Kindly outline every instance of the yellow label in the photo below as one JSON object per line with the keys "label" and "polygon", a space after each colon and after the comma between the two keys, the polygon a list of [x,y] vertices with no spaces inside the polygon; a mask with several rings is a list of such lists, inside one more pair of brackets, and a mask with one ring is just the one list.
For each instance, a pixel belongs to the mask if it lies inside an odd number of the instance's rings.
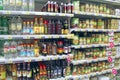
{"label": "yellow label", "polygon": [[1,72],[1,79],[6,79],[6,73],[5,72]]}
{"label": "yellow label", "polygon": [[44,26],[40,26],[40,33],[44,34]]}
{"label": "yellow label", "polygon": [[39,49],[37,48],[34,49],[35,56],[39,56]]}
{"label": "yellow label", "polygon": [[34,33],[37,34],[41,32],[40,29],[40,27],[34,27]]}

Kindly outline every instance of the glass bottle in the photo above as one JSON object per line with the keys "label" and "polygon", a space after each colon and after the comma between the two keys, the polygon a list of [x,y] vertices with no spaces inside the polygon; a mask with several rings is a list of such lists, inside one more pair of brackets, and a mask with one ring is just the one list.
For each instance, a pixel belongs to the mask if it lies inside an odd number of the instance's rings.
{"label": "glass bottle", "polygon": [[17,27],[17,34],[20,35],[22,31],[22,20],[20,16],[18,16],[16,25]]}
{"label": "glass bottle", "polygon": [[44,32],[45,28],[44,30],[43,18],[40,18],[39,22],[40,20],[39,24],[40,28],[40,34],[44,34]]}

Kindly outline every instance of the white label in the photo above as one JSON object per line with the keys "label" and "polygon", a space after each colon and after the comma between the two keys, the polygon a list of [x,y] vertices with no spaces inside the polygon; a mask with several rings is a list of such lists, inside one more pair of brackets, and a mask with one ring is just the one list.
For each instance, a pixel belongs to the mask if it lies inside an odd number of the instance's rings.
{"label": "white label", "polygon": [[22,24],[21,23],[17,23],[17,29],[18,31],[22,30]]}
{"label": "white label", "polygon": [[11,23],[10,30],[15,31],[16,29],[16,24],[15,23]]}
{"label": "white label", "polygon": [[15,2],[16,4],[15,0],[10,0],[10,5],[15,6]]}
{"label": "white label", "polygon": [[68,53],[68,47],[64,47],[64,53]]}

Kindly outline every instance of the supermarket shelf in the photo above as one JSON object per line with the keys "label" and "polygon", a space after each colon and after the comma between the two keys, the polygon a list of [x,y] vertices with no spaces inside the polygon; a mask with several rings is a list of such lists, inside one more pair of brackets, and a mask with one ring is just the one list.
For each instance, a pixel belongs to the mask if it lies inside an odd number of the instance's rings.
{"label": "supermarket shelf", "polygon": [[119,19],[120,17],[120,16],[114,15],[103,14],[93,13],[87,12],[83,12],[77,11],[79,12],[75,12],[75,16],[83,16],[81,15],[90,16],[100,17],[111,18],[115,18]]}
{"label": "supermarket shelf", "polygon": [[113,70],[109,69],[107,70],[105,70],[101,72],[96,72],[88,74],[82,75],[73,76],[71,75],[72,76],[67,76],[66,79],[79,79],[88,78],[93,76],[100,75],[104,74],[109,73]]}
{"label": "supermarket shelf", "polygon": [[46,16],[54,16],[67,17],[73,17],[75,15],[73,14],[63,13],[59,13],[45,12],[41,12],[27,11],[10,11],[6,10],[8,11],[4,10],[0,10],[0,14],[3,15],[30,15],[28,16],[33,15],[34,15],[38,16],[36,15],[40,16],[38,15]]}
{"label": "supermarket shelf", "polygon": [[[23,58],[20,57],[12,59],[10,59],[0,58],[0,64],[4,64],[13,63],[17,63],[28,62],[32,62],[43,61],[56,60],[61,59],[65,59],[69,56],[67,55],[54,55],[56,56],[52,55],[50,55],[48,56],[33,57],[21,57]],[[70,54],[70,58],[71,57],[74,55]]]}
{"label": "supermarket shelf", "polygon": [[[72,60],[71,64],[72,63],[74,65],[80,64],[89,63],[101,61],[108,60],[108,57],[104,57],[104,58],[90,59],[84,60]],[[120,56],[112,56],[111,55],[112,59],[119,58]]]}
{"label": "supermarket shelf", "polygon": [[108,44],[93,44],[89,45],[72,45],[71,47],[76,49],[80,48],[84,48],[97,47],[105,47],[110,45]]}
{"label": "supermarket shelf", "polygon": [[40,39],[53,38],[73,38],[73,37],[72,33],[71,35],[0,35],[0,39]]}
{"label": "supermarket shelf", "polygon": [[80,32],[78,31],[83,32],[110,32],[108,31],[120,32],[120,30],[112,29],[86,29],[74,28],[75,29],[71,29],[70,32],[74,32],[72,31],[76,32]]}

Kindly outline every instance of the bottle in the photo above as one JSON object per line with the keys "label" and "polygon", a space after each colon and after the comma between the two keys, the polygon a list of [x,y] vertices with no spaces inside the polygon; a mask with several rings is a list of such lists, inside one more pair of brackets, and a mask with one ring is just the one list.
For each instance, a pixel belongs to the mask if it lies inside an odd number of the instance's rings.
{"label": "bottle", "polygon": [[23,22],[23,27],[22,34],[27,34],[27,26],[26,22]]}
{"label": "bottle", "polygon": [[34,11],[35,9],[35,0],[29,0],[29,11]]}
{"label": "bottle", "polygon": [[20,16],[18,16],[16,25],[17,27],[17,33],[19,36],[22,32],[22,20]]}
{"label": "bottle", "polygon": [[30,33],[31,35],[34,34],[34,26],[33,21],[31,21],[30,26]]}
{"label": "bottle", "polygon": [[31,55],[31,45],[29,44],[27,44],[27,57],[30,57]]}
{"label": "bottle", "polygon": [[48,23],[45,19],[44,24],[44,33],[47,34],[48,34]]}
{"label": "bottle", "polygon": [[17,53],[17,42],[13,40],[11,43],[10,48],[10,52],[12,56],[12,58],[16,58],[18,56]]}
{"label": "bottle", "polygon": [[39,55],[39,50],[40,52],[38,44],[38,40],[34,40],[34,53],[37,58]]}
{"label": "bottle", "polygon": [[68,43],[68,53],[71,54],[71,40],[69,40]]}
{"label": "bottle", "polygon": [[47,78],[50,79],[51,77],[50,66],[50,64],[48,62],[47,69]]}
{"label": "bottle", "polygon": [[55,1],[53,4],[54,9],[54,13],[55,11],[57,14],[58,10],[58,5]]}
{"label": "bottle", "polygon": [[23,0],[22,5],[22,11],[28,11],[28,5],[29,7],[28,3],[28,0]]}
{"label": "bottle", "polygon": [[56,24],[56,34],[61,34],[62,30],[62,25],[59,19]]}
{"label": "bottle", "polygon": [[3,0],[3,10],[9,10],[10,7],[9,6],[10,3],[9,0]]}
{"label": "bottle", "polygon": [[51,2],[49,0],[47,3],[47,12],[50,12],[51,10]]}
{"label": "bottle", "polygon": [[44,29],[43,18],[40,18],[39,22],[40,20],[39,24],[40,28],[40,34],[44,34]]}
{"label": "bottle", "polygon": [[51,20],[49,20],[48,27],[48,34],[49,34],[53,33],[51,31],[52,28],[51,27],[52,22],[51,24]]}
{"label": "bottle", "polygon": [[[0,28],[2,28],[2,24],[3,20],[2,22],[2,17],[0,15]],[[0,34],[2,34],[2,31],[0,29]]]}
{"label": "bottle", "polygon": [[68,30],[69,25],[67,20],[65,20],[64,23],[64,33],[67,34],[69,33],[69,28]]}
{"label": "bottle", "polygon": [[31,48],[30,49],[30,53],[31,55],[29,56],[34,57],[35,56],[34,51],[34,45],[32,44],[30,44]]}
{"label": "bottle", "polygon": [[30,30],[31,26],[30,28],[30,22],[28,20],[27,23],[26,34],[30,34]]}
{"label": "bottle", "polygon": [[6,16],[3,17],[3,20],[2,24],[3,22],[2,27],[4,28],[3,33],[4,34],[8,34],[8,21]]}
{"label": "bottle", "polygon": [[6,40],[4,43],[4,57],[6,58],[10,58],[10,43]]}
{"label": "bottle", "polygon": [[64,9],[63,5],[64,6],[62,2],[61,5],[59,7],[59,13],[63,13],[63,7]]}
{"label": "bottle", "polygon": [[51,31],[53,35],[54,34],[56,33],[55,29],[56,29],[54,21],[52,21],[52,26],[51,24],[52,29]]}
{"label": "bottle", "polygon": [[9,0],[9,10],[16,10],[16,0]]}
{"label": "bottle", "polygon": [[26,63],[23,63],[22,68],[22,80],[27,80],[27,74]]}
{"label": "bottle", "polygon": [[31,80],[32,78],[32,72],[30,63],[27,63],[27,80]]}
{"label": "bottle", "polygon": [[0,67],[0,71],[1,77],[0,75],[0,80],[6,80],[7,76],[6,75],[6,69],[5,65],[1,64]]}
{"label": "bottle", "polygon": [[55,55],[57,54],[57,46],[55,41],[54,40],[52,47],[52,54]]}
{"label": "bottle", "polygon": [[54,10],[54,6],[52,5],[54,5],[52,0],[51,3],[51,12],[55,11]]}
{"label": "bottle", "polygon": [[12,80],[16,80],[17,78],[17,68],[16,64],[12,64]]}
{"label": "bottle", "polygon": [[19,62],[17,65],[17,80],[22,80],[22,75],[21,64]]}
{"label": "bottle", "polygon": [[11,35],[16,34],[16,28],[17,30],[16,25],[16,20],[15,16],[11,19],[9,29],[10,30],[10,34],[13,34]]}
{"label": "bottle", "polygon": [[63,47],[63,41],[61,40],[60,39],[57,43],[57,53],[60,55],[62,55],[64,50]]}
{"label": "bottle", "polygon": [[18,56],[20,57],[21,55],[22,49],[23,51],[23,46],[22,45],[23,43],[20,39],[17,44],[18,44],[17,47]]}
{"label": "bottle", "polygon": [[67,4],[64,4],[63,12],[66,13],[67,13]]}
{"label": "bottle", "polygon": [[22,6],[23,3],[22,0],[16,0],[16,11],[21,11],[22,9],[23,4]]}
{"label": "bottle", "polygon": [[39,34],[40,32],[40,28],[38,22],[38,20],[39,19],[35,18],[34,27],[34,34]]}
{"label": "bottle", "polygon": [[3,10],[3,0],[0,0],[0,10]]}
{"label": "bottle", "polygon": [[68,54],[69,48],[68,41],[69,40],[65,39],[64,44],[64,54]]}
{"label": "bottle", "polygon": [[52,46],[50,45],[52,45],[50,41],[48,39],[47,46],[47,55],[51,55],[52,54],[51,51]]}
{"label": "bottle", "polygon": [[42,47],[43,45],[42,51],[42,53],[45,57],[47,54],[47,43],[45,43],[45,40],[43,44]]}

